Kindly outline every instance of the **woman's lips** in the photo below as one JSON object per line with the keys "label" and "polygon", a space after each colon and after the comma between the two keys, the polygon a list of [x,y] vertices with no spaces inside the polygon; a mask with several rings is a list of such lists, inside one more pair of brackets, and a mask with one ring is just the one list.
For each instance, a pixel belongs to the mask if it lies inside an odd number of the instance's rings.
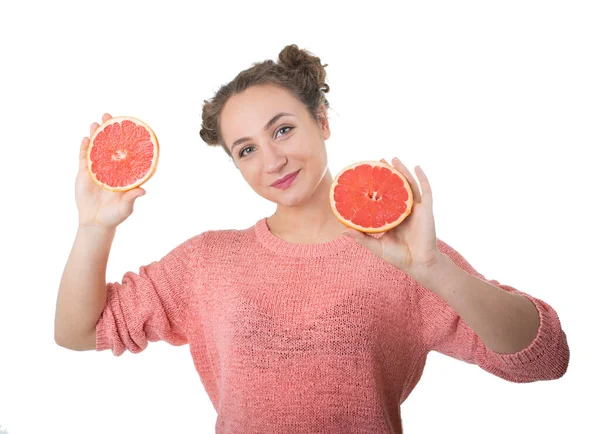
{"label": "woman's lips", "polygon": [[298,170],[293,174],[289,176],[283,181],[277,181],[279,182],[273,184],[272,186],[279,189],[283,189],[288,187],[293,182],[300,170]]}

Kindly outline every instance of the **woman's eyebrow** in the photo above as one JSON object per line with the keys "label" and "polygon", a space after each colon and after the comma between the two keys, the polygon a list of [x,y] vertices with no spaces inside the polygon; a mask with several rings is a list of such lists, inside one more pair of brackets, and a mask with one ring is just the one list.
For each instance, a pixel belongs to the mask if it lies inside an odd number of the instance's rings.
{"label": "woman's eyebrow", "polygon": [[[271,118],[266,124],[263,128],[265,131],[269,129],[277,120],[284,116],[294,116],[293,114],[284,112],[280,112]],[[249,137],[243,137],[239,139],[238,139],[234,142],[232,148],[231,147],[232,152],[234,147],[240,144],[241,144],[246,141],[251,140],[251,138]]]}

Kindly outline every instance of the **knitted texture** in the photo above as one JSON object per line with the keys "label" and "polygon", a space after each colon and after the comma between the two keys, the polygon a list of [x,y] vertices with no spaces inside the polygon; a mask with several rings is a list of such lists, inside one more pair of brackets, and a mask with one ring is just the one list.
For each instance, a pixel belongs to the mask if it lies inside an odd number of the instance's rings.
{"label": "knitted texture", "polygon": [[217,434],[286,433],[402,433],[401,406],[421,378],[429,351],[435,351],[477,366],[507,381],[520,383],[561,378],[569,362],[569,348],[556,311],[543,301],[480,274],[455,250],[438,238],[438,248],[464,270],[504,290],[523,295],[533,302],[540,316],[540,329],[530,346],[515,354],[499,354],[491,351],[444,300],[374,254],[347,235],[322,244],[291,244],[271,234],[264,218],[245,230],[210,230],[189,239],[158,260],[124,275],[121,283],[107,283],[107,303],[97,324],[96,351],[111,349],[114,355],[142,352],[149,343],[161,340],[176,346],[188,344],[194,365],[218,415],[215,428]]}

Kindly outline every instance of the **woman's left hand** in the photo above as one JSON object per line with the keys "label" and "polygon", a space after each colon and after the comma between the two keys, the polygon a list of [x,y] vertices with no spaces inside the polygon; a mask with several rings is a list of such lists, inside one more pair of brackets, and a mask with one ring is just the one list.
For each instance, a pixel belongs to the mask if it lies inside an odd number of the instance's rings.
{"label": "woman's left hand", "polygon": [[[413,207],[410,215],[397,226],[389,230],[378,239],[349,227],[343,232],[351,236],[362,245],[370,250],[377,256],[413,277],[421,273],[425,273],[438,262],[442,254],[438,251],[433,213],[431,188],[428,179],[420,166],[415,166],[415,172],[420,182],[421,192],[415,180],[409,171],[396,156],[392,161],[394,167],[402,173],[408,180],[413,193]],[[389,164],[386,160],[380,159],[384,163]]]}

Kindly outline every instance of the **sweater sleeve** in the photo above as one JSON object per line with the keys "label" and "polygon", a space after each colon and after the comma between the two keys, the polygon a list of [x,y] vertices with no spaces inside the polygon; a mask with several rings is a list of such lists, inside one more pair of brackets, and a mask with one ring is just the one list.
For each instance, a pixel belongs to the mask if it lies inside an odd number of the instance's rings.
{"label": "sweater sleeve", "polygon": [[496,280],[487,279],[473,268],[457,251],[438,238],[438,249],[451,258],[454,263],[467,272],[503,290],[524,296],[534,304],[539,314],[540,324],[536,337],[529,346],[514,354],[500,354],[489,349],[478,336],[442,298],[417,283],[417,297],[421,311],[423,336],[427,351],[432,350],[478,366],[496,376],[508,381],[520,383],[557,379],[563,376],[569,363],[570,353],[566,337],[556,311],[548,303],[505,284],[501,284]]}
{"label": "sweater sleeve", "polygon": [[134,354],[144,350],[150,342],[162,340],[176,346],[180,346],[189,343],[186,334],[187,309],[189,297],[194,287],[198,264],[200,239],[201,235],[197,235],[180,244],[159,260],[140,267],[138,275],[131,271],[125,272],[121,283],[107,283],[107,297],[106,304],[96,325],[96,351],[111,349],[115,356],[120,356],[127,350]]}

